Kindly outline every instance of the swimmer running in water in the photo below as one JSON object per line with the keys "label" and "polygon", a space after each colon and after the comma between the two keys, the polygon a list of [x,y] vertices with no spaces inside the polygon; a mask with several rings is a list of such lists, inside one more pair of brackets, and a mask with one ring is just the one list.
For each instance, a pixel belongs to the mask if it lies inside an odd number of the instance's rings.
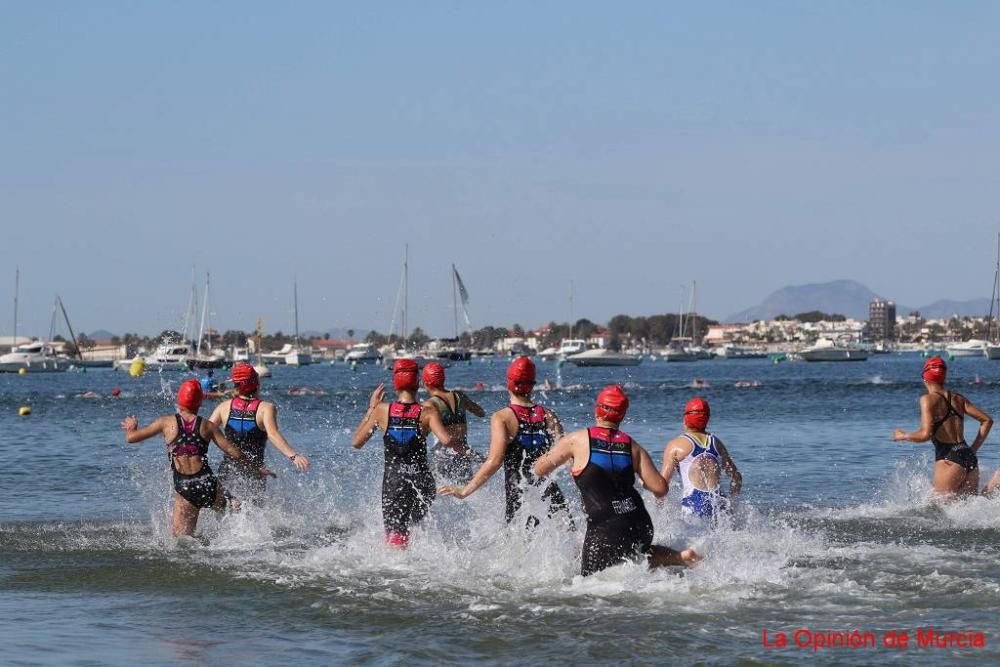
{"label": "swimmer running in water", "polygon": [[[127,416],[121,423],[128,444],[138,443],[159,434],[164,437],[172,468],[175,497],[172,522],[172,535],[193,535],[201,509],[209,507],[221,511],[231,504],[232,511],[238,511],[240,502],[229,496],[210,468],[207,455],[210,441],[214,441],[218,447],[238,461],[244,458],[244,454],[228,440],[216,425],[197,414],[203,399],[200,383],[194,379],[183,382],[177,394],[177,413],[157,418],[149,425],[139,430],[136,416]],[[272,474],[265,468],[259,467],[254,472],[260,476]]]}
{"label": "swimmer running in water", "polygon": [[[485,417],[485,410],[463,392],[458,390],[448,391],[445,387],[445,369],[440,363],[432,362],[426,365],[421,373],[424,386],[430,394],[430,398],[422,404],[426,406],[433,406],[440,414],[442,422],[453,438],[455,446],[451,448],[435,447],[435,452],[441,464],[438,469],[440,473],[449,478],[467,481],[471,478],[473,463],[483,459],[469,447],[467,439],[467,411],[478,417]],[[441,451],[452,448],[453,452]]]}
{"label": "swimmer running in water", "polygon": [[645,558],[650,567],[671,566],[690,566],[702,558],[692,548],[679,551],[652,543],[654,531],[651,519],[635,486],[635,476],[639,476],[644,487],[658,497],[665,497],[669,485],[658,472],[648,452],[619,427],[628,410],[629,399],[620,385],[610,385],[599,393],[594,410],[596,426],[572,432],[559,440],[552,449],[535,462],[533,472],[543,478],[568,461],[572,460],[572,475],[579,489],[588,518],[582,553],[581,574],[587,576],[622,562]]}
{"label": "swimmer running in water", "polygon": [[219,468],[219,476],[226,486],[243,498],[257,504],[262,504],[266,489],[266,478],[253,473],[254,468],[264,465],[265,446],[269,440],[300,472],[309,469],[309,460],[307,456],[296,451],[279,430],[276,404],[256,397],[259,391],[259,375],[251,364],[242,362],[235,365],[230,374],[237,396],[219,404],[212,413],[209,421],[224,429],[225,436],[242,452],[244,463],[225,455]]}
{"label": "swimmer running in water", "polygon": [[445,427],[435,406],[420,405],[416,400],[419,366],[412,359],[397,359],[393,366],[393,384],[398,400],[390,403],[382,402],[386,394],[384,384],[379,384],[370,396],[368,408],[354,433],[352,445],[360,450],[378,428],[384,433],[385,460],[382,488],[382,509],[386,543],[394,547],[405,548],[409,543],[410,527],[424,518],[434,498],[435,482],[427,457],[426,436],[432,431],[443,446],[454,447],[453,436]]}
{"label": "swimmer running in water", "polygon": [[[977,453],[989,434],[993,423],[992,418],[961,394],[944,390],[948,365],[939,357],[931,357],[925,362],[922,374],[927,393],[920,397],[921,426],[917,431],[908,433],[898,428],[894,431],[893,441],[908,441],[921,443],[931,440],[935,447],[935,466],[932,486],[935,492],[948,496],[954,495],[965,496],[977,493],[980,476]],[[971,447],[966,442],[964,436],[964,418],[965,414],[980,422],[977,435]],[[995,488],[992,481],[985,492],[990,494]]]}
{"label": "swimmer running in water", "polygon": [[[443,486],[438,489],[438,494],[466,498],[482,486],[503,466],[505,474],[506,519],[509,524],[521,506],[525,486],[538,484],[532,471],[533,464],[550,449],[554,440],[563,436],[563,428],[556,413],[534,403],[531,398],[537,372],[531,358],[519,357],[513,361],[507,372],[507,384],[511,404],[492,415],[490,448],[487,458],[473,477],[464,487]],[[545,487],[542,496],[549,504],[549,516],[558,511],[568,512],[566,501],[559,487],[553,482]],[[537,524],[537,517],[528,517],[529,525]]]}
{"label": "swimmer running in water", "polygon": [[[684,432],[669,442],[665,448],[661,474],[669,484],[675,471],[679,472],[683,490],[681,504],[685,513],[708,519],[716,518],[719,512],[730,510],[730,498],[734,500],[741,490],[742,477],[721,439],[706,431],[710,416],[710,407],[706,399],[695,397],[686,404],[683,418]],[[730,478],[729,499],[721,491],[721,474],[723,470]]]}

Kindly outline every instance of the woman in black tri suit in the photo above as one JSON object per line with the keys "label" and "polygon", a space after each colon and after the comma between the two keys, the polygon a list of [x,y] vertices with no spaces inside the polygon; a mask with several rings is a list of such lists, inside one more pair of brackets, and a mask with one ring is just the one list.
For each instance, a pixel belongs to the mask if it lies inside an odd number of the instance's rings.
{"label": "woman in black tri suit", "polygon": [[[175,414],[160,417],[140,430],[135,416],[128,416],[120,423],[126,434],[126,442],[130,444],[140,442],[156,435],[164,436],[172,470],[175,498],[172,521],[172,532],[174,536],[193,534],[197,524],[200,509],[210,507],[217,510],[225,509],[229,501],[234,511],[239,509],[239,501],[229,497],[209,466],[207,454],[212,441],[229,456],[238,461],[245,460],[245,455],[225,437],[217,425],[197,414],[203,399],[203,391],[198,380],[190,379],[180,385],[176,401],[178,410]],[[266,468],[254,466],[254,473],[261,476],[271,474]]]}
{"label": "woman in black tri suit", "polygon": [[572,475],[580,491],[587,517],[587,528],[582,551],[581,574],[586,576],[626,561],[645,559],[650,567],[671,566],[690,566],[702,558],[691,548],[680,551],[653,544],[653,525],[642,498],[635,487],[635,476],[639,476],[645,488],[658,497],[664,497],[668,490],[667,482],[659,473],[646,450],[619,428],[628,408],[628,399],[620,385],[606,387],[598,396],[595,408],[596,426],[569,433],[533,465],[534,473],[540,477],[548,475],[565,462],[573,460]]}
{"label": "woman in black tri suit", "polygon": [[[935,447],[935,462],[933,487],[936,492],[943,495],[971,495],[977,493],[980,476],[977,453],[990,432],[993,422],[992,418],[961,394],[944,390],[947,368],[944,360],[939,357],[932,357],[925,362],[922,376],[928,393],[920,397],[921,425],[919,430],[909,433],[897,428],[894,434],[894,441],[924,442],[931,440]],[[964,417],[967,415],[978,421],[979,427],[976,438],[970,447],[964,437]]]}
{"label": "woman in black tri suit", "polygon": [[482,457],[469,447],[467,437],[467,412],[479,417],[485,416],[485,410],[463,392],[458,390],[450,391],[445,388],[445,368],[435,361],[426,365],[422,372],[422,381],[430,396],[424,405],[434,407],[439,411],[443,424],[453,437],[456,447],[446,448],[438,444],[433,451],[437,472],[448,479],[465,482],[471,478],[474,470],[473,466],[476,461],[482,462]]}

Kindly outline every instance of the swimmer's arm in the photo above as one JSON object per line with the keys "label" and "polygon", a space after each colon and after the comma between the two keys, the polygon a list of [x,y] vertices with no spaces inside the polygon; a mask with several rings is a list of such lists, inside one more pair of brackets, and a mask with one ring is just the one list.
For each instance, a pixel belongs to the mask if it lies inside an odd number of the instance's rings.
{"label": "swimmer's arm", "polygon": [[921,421],[921,425],[919,430],[911,433],[907,433],[901,429],[897,428],[894,433],[893,439],[896,441],[910,441],[920,443],[930,440],[933,434],[933,416],[931,410],[931,396],[926,394],[920,397]]}
{"label": "swimmer's arm", "polygon": [[536,476],[543,477],[547,476],[555,470],[561,465],[574,458],[574,448],[576,441],[573,433],[562,438],[546,453],[537,460],[532,470]]}
{"label": "swimmer's arm", "polygon": [[223,403],[216,406],[213,411],[210,417],[209,416],[209,421],[219,426],[223,425],[222,409]]}
{"label": "swimmer's arm", "polygon": [[678,443],[676,438],[668,443],[664,450],[663,464],[659,474],[666,480],[668,486],[676,469],[678,457],[677,457],[679,445],[684,442]]}
{"label": "swimmer's arm", "polygon": [[306,471],[309,466],[309,459],[303,454],[297,452],[287,441],[279,429],[277,421],[277,407],[271,402],[261,402],[260,415],[268,438],[281,453],[288,457],[299,471]]}
{"label": "swimmer's arm", "polygon": [[426,425],[437,438],[441,445],[455,450],[461,452],[463,449],[460,443],[447,429],[444,425],[437,407],[432,403],[428,402],[424,407],[421,413],[422,420],[426,420]]}
{"label": "swimmer's arm", "polygon": [[564,436],[564,429],[558,416],[553,410],[546,409],[546,426],[553,439],[557,441]]}
{"label": "swimmer's arm", "polygon": [[148,426],[139,429],[136,416],[128,415],[121,423],[121,427],[125,432],[127,444],[133,444],[141,442],[149,438],[162,433],[165,425],[167,422],[167,418],[161,417],[156,419]]}
{"label": "swimmer's arm", "polygon": [[716,445],[719,453],[722,469],[730,476],[730,497],[735,497],[740,493],[742,486],[742,476],[728,452],[723,442],[716,436]]}
{"label": "swimmer's arm", "polygon": [[644,487],[650,491],[658,498],[663,498],[668,494],[669,486],[669,481],[662,476],[656,469],[655,465],[647,451],[637,443],[633,442],[632,448],[633,460],[638,462],[638,467],[636,471]]}
{"label": "swimmer's arm", "polygon": [[979,427],[974,443],[971,446],[972,450],[976,452],[981,448],[989,434],[993,424],[992,417],[966,399],[965,400],[965,413],[980,422]]}
{"label": "swimmer's arm", "polygon": [[385,386],[384,383],[377,386],[370,397],[369,402],[369,406],[357,428],[352,439],[352,447],[360,449],[371,438],[378,426],[377,413],[379,412],[378,407],[380,406],[385,395]]}
{"label": "swimmer's arm", "polygon": [[477,490],[489,480],[502,466],[507,447],[513,437],[508,432],[506,422],[502,410],[491,417],[491,440],[487,457],[473,477],[464,487],[452,486],[441,486],[438,490],[438,495],[450,495],[459,498],[466,498]]}
{"label": "swimmer's arm", "polygon": [[[211,422],[203,422],[210,430],[210,435],[212,440],[227,456],[240,463],[245,464],[249,463],[248,457],[237,447],[228,440],[219,426]],[[271,476],[272,478],[277,476],[265,467],[260,466],[256,472],[262,477]]]}
{"label": "swimmer's arm", "polygon": [[458,394],[459,398],[467,411],[478,417],[484,417],[486,413],[484,409],[476,402],[471,399],[463,392],[455,392]]}

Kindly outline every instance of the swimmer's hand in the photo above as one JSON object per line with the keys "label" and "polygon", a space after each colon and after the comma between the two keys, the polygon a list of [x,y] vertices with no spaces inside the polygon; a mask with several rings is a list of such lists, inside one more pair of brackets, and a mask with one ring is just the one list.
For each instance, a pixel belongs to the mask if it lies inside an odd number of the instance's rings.
{"label": "swimmer's hand", "polygon": [[380,383],[373,391],[369,400],[369,410],[374,410],[384,399],[386,392],[384,383]]}
{"label": "swimmer's hand", "polygon": [[138,426],[138,421],[136,417],[132,415],[129,415],[124,418],[121,423],[121,427],[124,431],[128,432],[136,430]]}
{"label": "swimmer's hand", "polygon": [[459,499],[464,499],[467,495],[464,490],[464,487],[444,485],[444,486],[439,487],[437,491],[438,495],[455,497]]}
{"label": "swimmer's hand", "polygon": [[893,439],[895,441],[903,441],[907,440],[907,433],[901,429],[897,428],[894,432]]}
{"label": "swimmer's hand", "polygon": [[264,466],[259,467],[258,475],[262,478],[270,477],[277,478],[277,475]]}
{"label": "swimmer's hand", "polygon": [[304,454],[296,453],[289,457],[292,462],[299,471],[306,471],[309,467],[309,460]]}

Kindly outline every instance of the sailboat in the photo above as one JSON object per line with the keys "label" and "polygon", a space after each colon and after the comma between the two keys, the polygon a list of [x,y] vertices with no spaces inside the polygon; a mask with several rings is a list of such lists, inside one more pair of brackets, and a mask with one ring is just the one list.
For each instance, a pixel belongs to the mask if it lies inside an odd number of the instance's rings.
{"label": "sailboat", "polygon": [[64,303],[57,294],[53,317],[53,321],[51,328],[50,339],[54,338],[55,322],[57,315],[56,310],[61,311],[62,316],[67,328],[72,341],[75,352],[75,357],[72,361],[72,364],[80,368],[111,368],[114,364],[113,360],[109,359],[90,359],[84,358],[67,313]]}
{"label": "sailboat", "polygon": [[[211,346],[211,332],[209,299],[210,301],[210,274],[206,272],[206,280],[202,311],[195,353],[187,361],[189,368],[196,369],[221,368],[225,361],[225,353],[213,350]],[[206,330],[206,322],[208,326],[208,341],[205,340]]]}
{"label": "sailboat", "polygon": [[14,314],[14,333],[10,352],[0,356],[0,372],[62,372],[67,370],[70,364],[68,358],[55,356],[52,346],[42,341],[31,341],[21,345],[17,345],[17,330],[19,283],[19,270],[16,270],[15,283]]}
{"label": "sailboat", "polygon": [[285,354],[285,364],[292,366],[298,366],[307,365],[312,363],[312,357],[309,351],[304,350],[300,347],[298,310],[297,299],[297,282],[293,283],[294,303],[294,341],[291,350]]}
{"label": "sailboat", "polygon": [[460,343],[460,338],[458,318],[458,305],[460,297],[467,332],[471,334],[471,324],[468,311],[468,294],[464,284],[461,279],[454,264],[452,264],[453,305],[454,313],[454,340],[443,340],[433,355],[440,361],[448,362],[461,361],[467,361],[472,357],[471,352]]}
{"label": "sailboat", "polygon": [[997,245],[997,260],[994,279],[993,291],[991,301],[990,311],[987,322],[987,341],[985,352],[988,359],[993,360],[1000,360],[1000,234],[998,234]]}
{"label": "sailboat", "polygon": [[196,272],[192,266],[192,275],[191,292],[180,339],[164,338],[151,354],[144,357],[137,356],[133,359],[118,360],[114,366],[122,370],[129,370],[135,361],[142,361],[146,371],[160,371],[189,370],[188,362],[192,355],[192,351],[190,343],[197,311],[198,301],[197,295]]}

